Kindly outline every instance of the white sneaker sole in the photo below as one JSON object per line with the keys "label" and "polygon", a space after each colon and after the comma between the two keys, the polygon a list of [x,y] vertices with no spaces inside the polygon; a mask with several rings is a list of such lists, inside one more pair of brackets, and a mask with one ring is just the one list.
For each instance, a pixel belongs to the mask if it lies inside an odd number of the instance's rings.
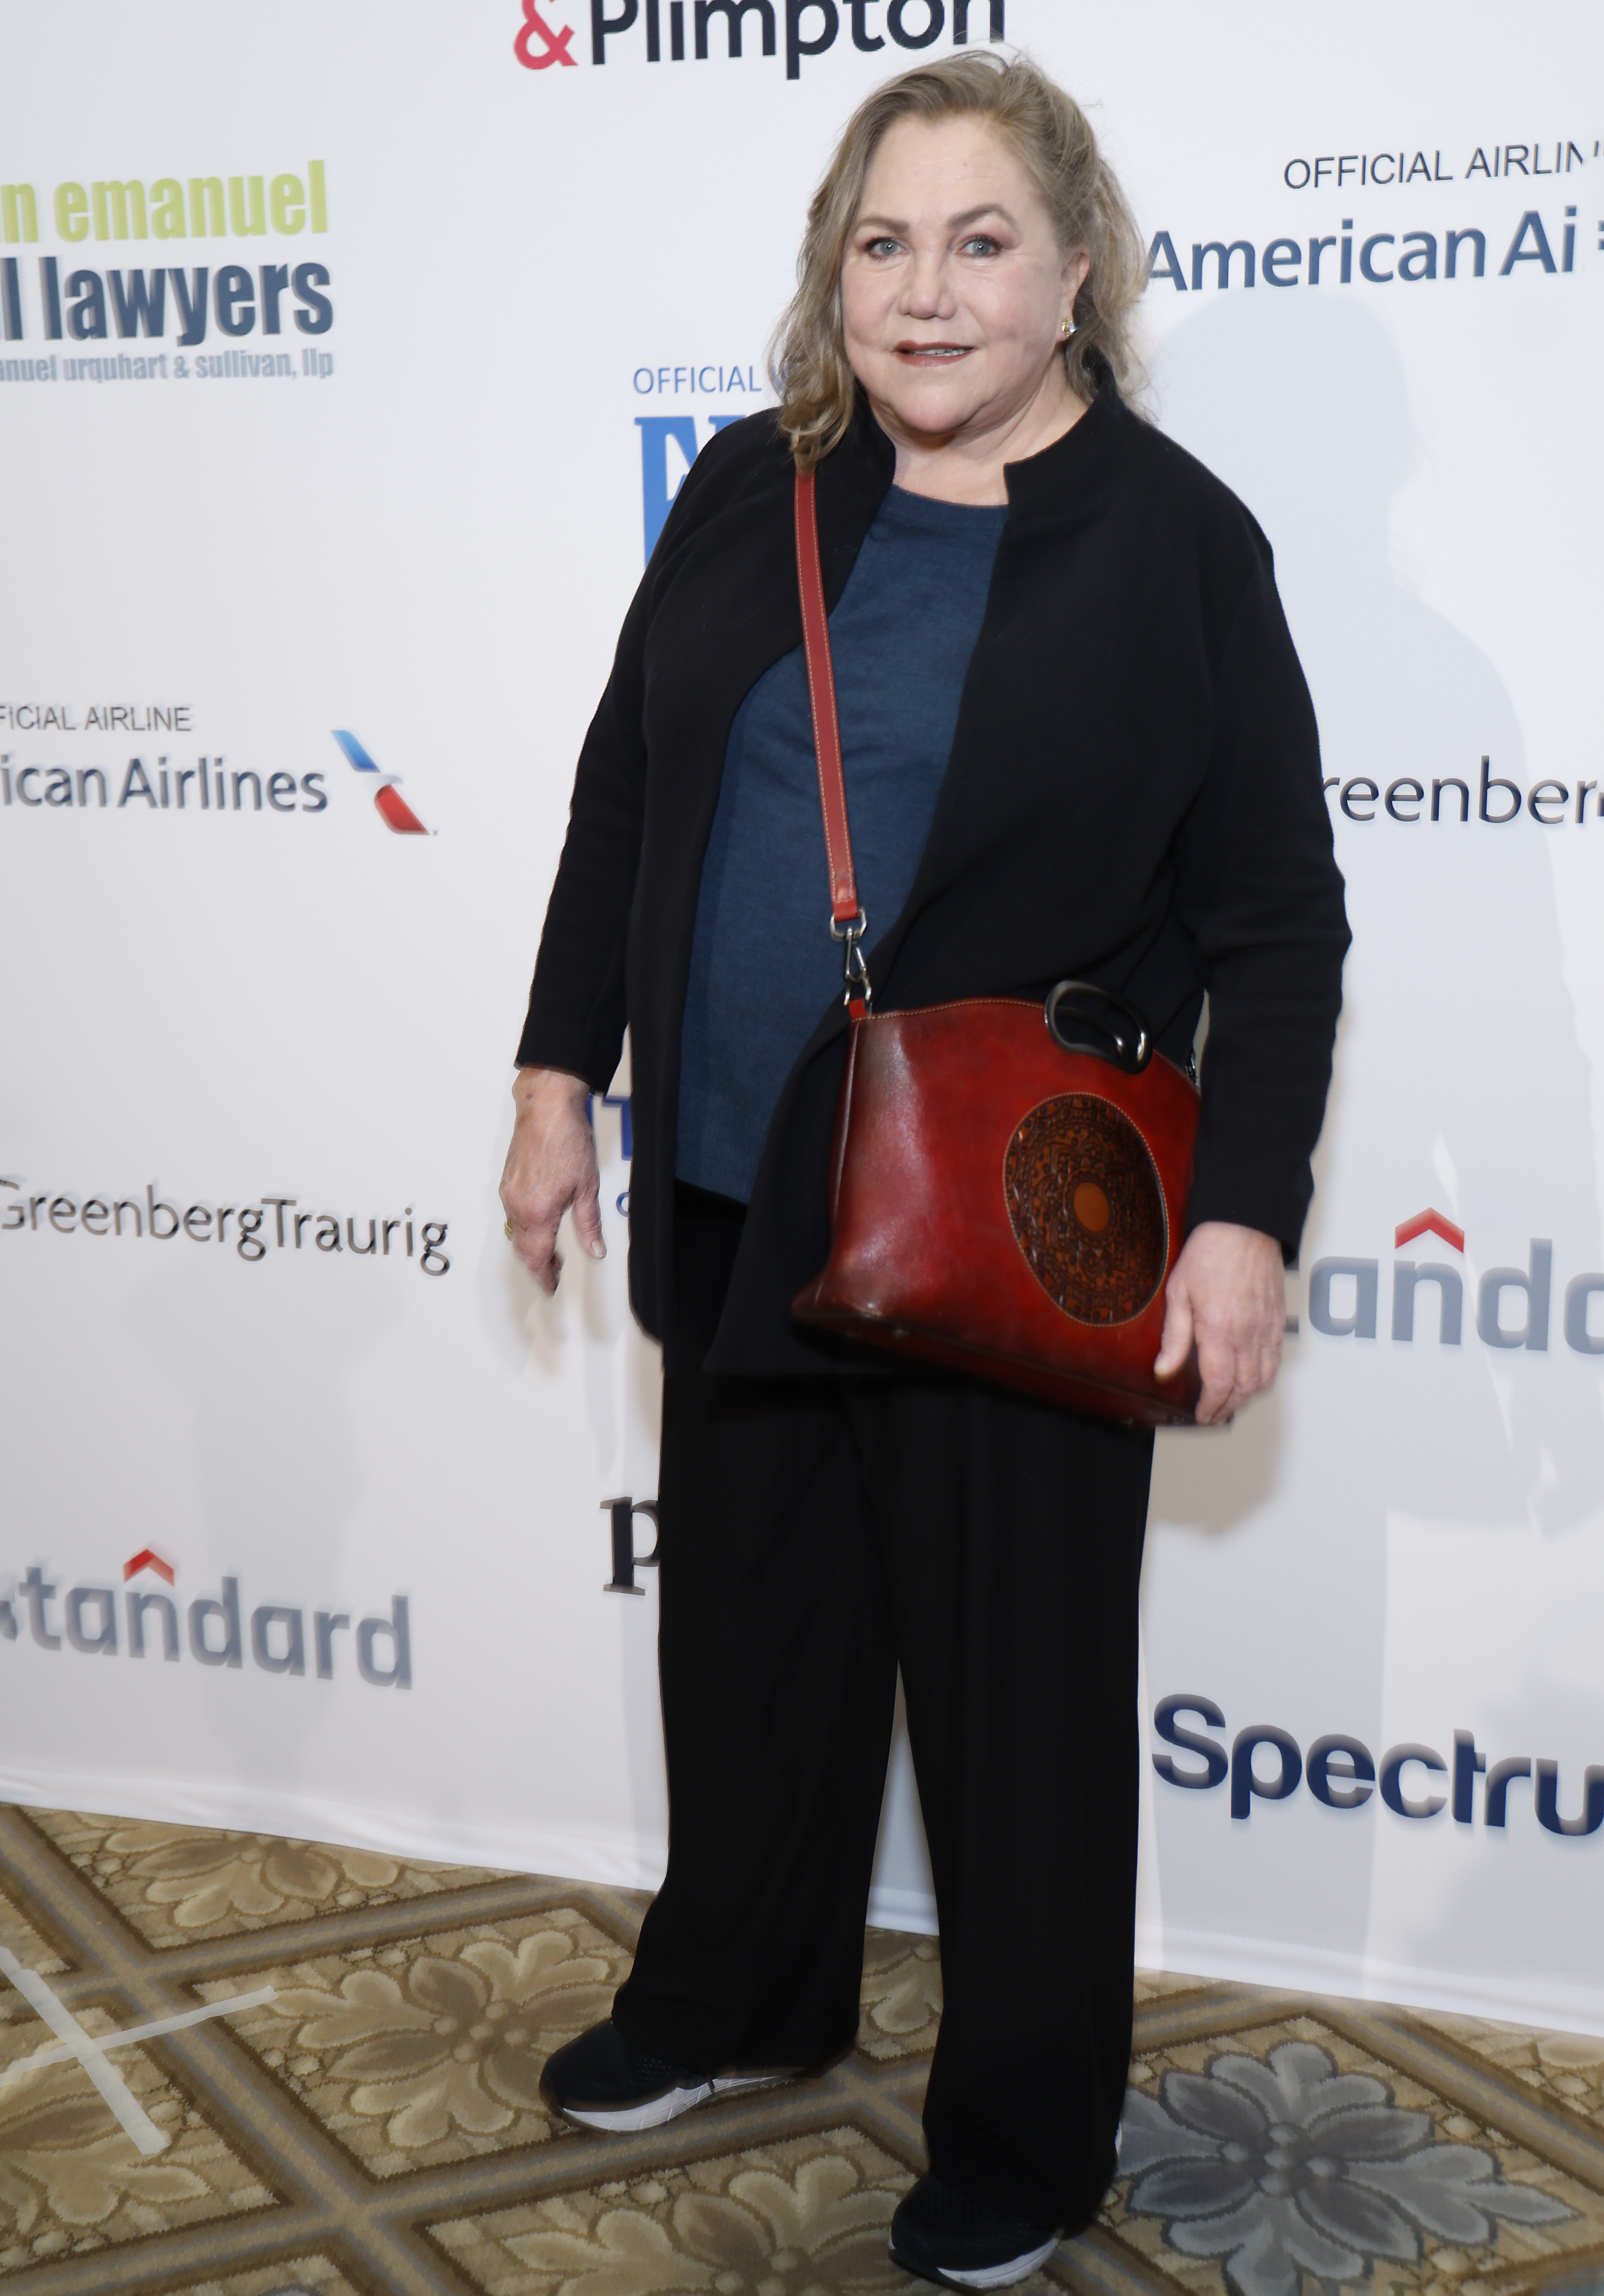
{"label": "white sneaker sole", "polygon": [[635,2105],[614,2109],[563,2108],[563,2118],[578,2125],[599,2130],[623,2133],[644,2131],[664,2125],[708,2099],[777,2085],[795,2076],[782,2074],[716,2077],[690,2087],[675,2087]]}
{"label": "white sneaker sole", "polygon": [[[938,2267],[942,2284],[958,2288],[981,2290],[1005,2287],[1022,2282],[1051,2257],[1058,2243],[1057,2234],[1038,2248],[998,2265],[967,2271]],[[891,2257],[906,2270],[914,2269],[890,2247]]]}

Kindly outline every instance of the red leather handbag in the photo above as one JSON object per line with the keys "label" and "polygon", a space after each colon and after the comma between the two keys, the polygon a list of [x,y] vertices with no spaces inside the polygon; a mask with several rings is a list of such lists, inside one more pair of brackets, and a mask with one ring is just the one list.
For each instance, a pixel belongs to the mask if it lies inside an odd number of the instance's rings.
{"label": "red leather handbag", "polygon": [[830,1177],[831,1251],[824,1270],[792,1303],[801,1322],[1008,1385],[1095,1415],[1148,1425],[1191,1423],[1201,1386],[1195,1358],[1172,1380],[1156,1380],[1167,1278],[1180,1249],[1200,1102],[1193,1082],[1153,1047],[1142,1019],[1120,999],[1085,982],[1060,981],[1045,1002],[987,996],[904,1012],[876,1013],[861,944],[867,927],[855,885],[816,521],[812,472],[796,479],[795,522],[805,651],[831,888],[831,932],[843,946],[850,1037],[836,1116]]}

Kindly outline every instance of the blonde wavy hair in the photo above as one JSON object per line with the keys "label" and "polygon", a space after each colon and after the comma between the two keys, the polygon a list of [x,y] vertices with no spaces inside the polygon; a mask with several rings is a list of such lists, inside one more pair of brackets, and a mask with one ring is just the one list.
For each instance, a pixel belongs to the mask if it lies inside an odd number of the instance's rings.
{"label": "blonde wavy hair", "polygon": [[983,51],[952,55],[911,70],[874,91],[850,119],[811,202],[797,265],[798,287],[769,346],[769,376],[779,399],[778,418],[800,470],[811,468],[837,446],[852,421],[858,387],[844,350],[840,283],[846,245],[860,207],[868,168],[885,131],[898,119],[967,117],[986,120],[1009,142],[1047,207],[1065,256],[1084,246],[1091,266],[1073,308],[1077,329],[1064,348],[1070,388],[1085,402],[1095,397],[1094,365],[1099,353],[1127,395],[1140,385],[1140,370],[1131,342],[1131,311],[1146,283],[1147,257],[1124,196],[1079,105],[1030,60]]}

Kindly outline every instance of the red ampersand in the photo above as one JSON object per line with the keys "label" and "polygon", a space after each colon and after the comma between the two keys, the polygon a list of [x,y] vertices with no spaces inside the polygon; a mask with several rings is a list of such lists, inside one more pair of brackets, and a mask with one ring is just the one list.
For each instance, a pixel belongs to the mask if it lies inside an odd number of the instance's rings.
{"label": "red ampersand", "polygon": [[[514,53],[519,62],[531,70],[543,70],[555,63],[574,66],[578,61],[568,52],[573,29],[566,25],[556,32],[544,21],[532,0],[521,0],[525,23],[514,40]],[[531,36],[537,32],[544,43],[544,52],[539,55],[531,54],[530,47]]]}

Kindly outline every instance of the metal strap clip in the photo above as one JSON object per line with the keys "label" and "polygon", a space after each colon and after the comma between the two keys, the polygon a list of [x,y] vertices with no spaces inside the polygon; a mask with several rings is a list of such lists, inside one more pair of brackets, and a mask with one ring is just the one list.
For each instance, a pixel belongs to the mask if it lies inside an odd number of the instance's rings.
{"label": "metal strap clip", "polygon": [[872,1005],[872,991],[861,944],[867,931],[867,914],[860,906],[854,921],[840,923],[832,916],[830,925],[831,936],[843,944],[843,1004],[850,1005],[859,1000],[867,1007]]}

